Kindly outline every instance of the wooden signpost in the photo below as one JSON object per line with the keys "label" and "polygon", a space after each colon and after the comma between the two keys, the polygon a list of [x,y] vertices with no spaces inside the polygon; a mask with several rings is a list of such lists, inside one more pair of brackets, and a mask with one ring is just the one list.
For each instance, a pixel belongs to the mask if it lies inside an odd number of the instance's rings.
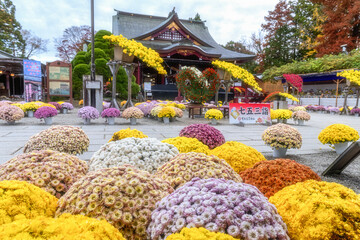
{"label": "wooden signpost", "polygon": [[50,100],[50,96],[68,97],[70,98],[70,102],[73,103],[72,90],[72,66],[71,64],[59,61],[53,61],[55,62],[48,63],[46,64],[47,78],[47,99],[48,103]]}

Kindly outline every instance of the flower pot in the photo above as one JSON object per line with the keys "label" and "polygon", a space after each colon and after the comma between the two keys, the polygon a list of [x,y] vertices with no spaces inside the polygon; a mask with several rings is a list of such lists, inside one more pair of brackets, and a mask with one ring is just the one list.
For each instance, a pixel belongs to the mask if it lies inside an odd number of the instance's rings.
{"label": "flower pot", "polygon": [[34,116],[34,111],[27,111],[27,115],[29,118],[33,118]]}
{"label": "flower pot", "polygon": [[163,121],[165,124],[169,124],[170,120],[169,122],[170,119],[167,117],[163,117]]}
{"label": "flower pot", "polygon": [[66,108],[62,108],[61,111],[62,114],[67,114],[68,113],[68,109]]}
{"label": "flower pot", "polygon": [[355,113],[355,115],[354,113],[355,117],[359,117],[359,113]]}
{"label": "flower pot", "polygon": [[83,119],[84,126],[85,125],[89,125],[91,120],[92,119]]}
{"label": "flower pot", "polygon": [[8,125],[15,125],[15,121],[7,121]]}
{"label": "flower pot", "polygon": [[273,157],[278,158],[282,158],[286,156],[287,148],[274,148],[273,151]]}
{"label": "flower pot", "polygon": [[217,125],[218,121],[216,119],[212,118],[211,121],[212,126],[213,125]]}
{"label": "flower pot", "polygon": [[138,119],[134,118],[130,118],[130,121],[131,125],[136,125],[136,120]]}
{"label": "flower pot", "polygon": [[283,123],[286,124],[287,123],[287,119],[277,119],[278,124],[279,123]]}
{"label": "flower pot", "polygon": [[303,126],[304,124],[304,120],[302,120],[298,119],[298,125]]}
{"label": "flower pot", "polygon": [[109,125],[114,125],[115,122],[115,118],[113,117],[107,117],[107,121]]}
{"label": "flower pot", "polygon": [[114,60],[120,60],[124,62],[131,63],[133,62],[134,58],[134,56],[130,56],[124,53],[122,48],[119,46],[115,46],[114,49]]}
{"label": "flower pot", "polygon": [[342,142],[344,143],[340,143],[334,144],[335,149],[337,154],[339,155],[344,152],[347,148],[348,146],[348,142]]}
{"label": "flower pot", "polygon": [[46,117],[48,118],[44,118],[45,124],[47,125],[51,125],[52,123],[52,117]]}

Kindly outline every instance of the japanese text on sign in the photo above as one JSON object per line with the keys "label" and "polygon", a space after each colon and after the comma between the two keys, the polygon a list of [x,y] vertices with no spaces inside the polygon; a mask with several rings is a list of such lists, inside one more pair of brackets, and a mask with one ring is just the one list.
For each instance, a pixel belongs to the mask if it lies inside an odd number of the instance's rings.
{"label": "japanese text on sign", "polygon": [[246,123],[249,124],[249,123],[254,124],[258,123],[263,124],[271,122],[270,113],[270,104],[255,104],[257,103],[252,104],[232,103],[231,102],[229,107],[230,107],[229,115],[230,124]]}

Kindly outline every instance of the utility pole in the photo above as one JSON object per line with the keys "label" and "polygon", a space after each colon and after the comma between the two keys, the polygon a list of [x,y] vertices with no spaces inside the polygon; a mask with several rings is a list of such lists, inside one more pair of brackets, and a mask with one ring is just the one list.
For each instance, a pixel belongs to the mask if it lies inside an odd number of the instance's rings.
{"label": "utility pole", "polygon": [[[95,81],[95,71],[94,52],[94,0],[91,0],[91,74],[90,79],[91,81]],[[92,107],[96,107],[95,90],[96,89],[91,89],[91,103],[90,103]]]}

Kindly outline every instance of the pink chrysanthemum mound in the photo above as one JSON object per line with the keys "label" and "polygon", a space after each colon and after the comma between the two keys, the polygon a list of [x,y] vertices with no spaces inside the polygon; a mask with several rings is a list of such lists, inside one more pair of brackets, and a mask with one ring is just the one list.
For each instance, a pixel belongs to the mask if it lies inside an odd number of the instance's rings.
{"label": "pink chrysanthemum mound", "polygon": [[186,127],[181,130],[179,136],[192,138],[196,138],[200,141],[206,145],[211,149],[212,149],[225,143],[225,139],[222,133],[217,129],[207,124],[193,124]]}

